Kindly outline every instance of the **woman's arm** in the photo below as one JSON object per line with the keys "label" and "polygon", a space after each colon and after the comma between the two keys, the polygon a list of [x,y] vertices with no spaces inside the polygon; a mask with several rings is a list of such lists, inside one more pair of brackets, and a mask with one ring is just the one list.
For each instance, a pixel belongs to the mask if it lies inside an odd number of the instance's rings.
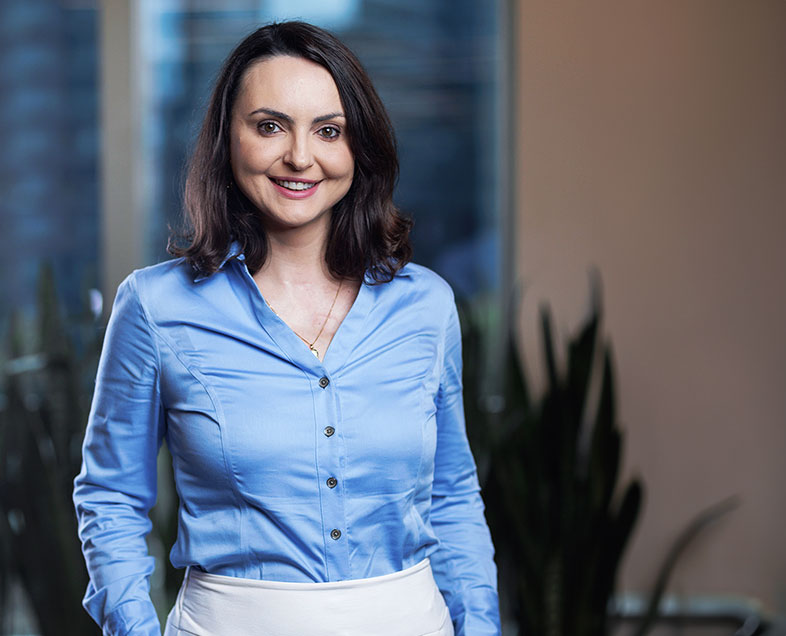
{"label": "woman's arm", "polygon": [[435,579],[445,598],[453,620],[457,636],[496,636],[500,634],[496,569],[493,559],[494,552],[485,517],[475,465],[466,436],[461,388],[461,333],[455,306],[452,306],[445,333],[444,361],[437,403],[437,442],[432,500],[431,524],[440,541],[440,547],[431,557]]}
{"label": "woman's arm", "polygon": [[164,419],[160,395],[159,358],[156,343],[138,295],[135,275],[131,274],[119,287],[105,337],[83,449],[83,462],[80,474],[76,477],[73,497],[79,523],[79,532],[90,580],[83,604],[107,636],[161,636],[160,625],[149,595],[149,577],[154,568],[154,558],[149,556],[145,539],[151,528],[148,512],[157,499],[156,460],[164,432]]}

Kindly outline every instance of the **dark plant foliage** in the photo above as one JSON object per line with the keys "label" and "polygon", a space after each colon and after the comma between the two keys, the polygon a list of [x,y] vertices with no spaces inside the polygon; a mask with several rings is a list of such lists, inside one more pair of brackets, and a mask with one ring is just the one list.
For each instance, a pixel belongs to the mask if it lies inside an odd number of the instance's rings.
{"label": "dark plant foliage", "polygon": [[[613,630],[615,583],[621,560],[640,512],[643,488],[638,479],[620,485],[622,434],[617,423],[612,351],[601,335],[600,281],[594,278],[591,313],[576,335],[568,341],[564,368],[559,367],[548,307],[541,308],[540,322],[547,383],[543,394],[535,398],[524,373],[516,340],[511,335],[504,344],[501,374],[485,387],[484,349],[492,344],[468,305],[459,305],[463,331],[465,412],[469,439],[478,464],[489,526],[495,543],[502,607],[517,620],[520,633],[550,636],[604,636]],[[636,636],[648,635],[659,619],[661,603],[671,577],[683,553],[709,527],[739,505],[739,498],[731,497],[699,512],[675,538],[656,575],[644,613],[634,626]]]}
{"label": "dark plant foliage", "polygon": [[[535,398],[525,377],[514,338],[508,344],[500,395],[492,401],[498,408],[477,408],[480,402],[470,389],[467,395],[467,416],[476,455],[488,457],[484,483],[487,517],[496,547],[501,589],[522,633],[549,636],[600,636],[608,633],[607,607],[614,592],[618,568],[640,510],[643,488],[637,479],[621,487],[619,476],[622,436],[616,417],[612,353],[600,334],[600,304],[597,300],[587,321],[568,345],[564,371],[558,365],[549,310],[542,309],[541,324],[548,386],[542,396]],[[477,355],[480,335],[471,327],[465,331],[465,348],[471,362]],[[465,385],[477,385],[474,366],[467,367]]]}
{"label": "dark plant foliage", "polygon": [[4,609],[7,583],[12,576],[21,582],[29,597],[42,636],[58,636],[100,634],[99,630],[80,604],[87,584],[87,576],[81,554],[71,496],[73,479],[80,467],[80,449],[90,391],[78,382],[87,366],[93,370],[98,343],[84,350],[81,358],[77,356],[58,309],[51,270],[44,269],[40,281],[37,353],[27,354],[22,346],[21,325],[18,316],[12,322],[7,351],[8,361],[2,380],[4,397],[0,418],[0,541],[2,545],[0,569],[0,610]]}

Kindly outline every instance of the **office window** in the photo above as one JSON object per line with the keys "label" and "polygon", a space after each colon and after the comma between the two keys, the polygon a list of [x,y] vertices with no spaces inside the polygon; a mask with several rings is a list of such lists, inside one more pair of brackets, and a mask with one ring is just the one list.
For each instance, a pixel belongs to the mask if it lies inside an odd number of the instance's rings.
{"label": "office window", "polygon": [[47,263],[53,267],[61,299],[69,314],[80,313],[86,288],[97,286],[98,230],[97,172],[98,168],[97,31],[97,11],[87,3],[46,0],[1,3],[0,14],[0,119],[4,152],[0,153],[0,216],[2,227],[0,238],[0,328],[6,322],[13,307],[30,316],[35,308],[37,282],[42,264]]}

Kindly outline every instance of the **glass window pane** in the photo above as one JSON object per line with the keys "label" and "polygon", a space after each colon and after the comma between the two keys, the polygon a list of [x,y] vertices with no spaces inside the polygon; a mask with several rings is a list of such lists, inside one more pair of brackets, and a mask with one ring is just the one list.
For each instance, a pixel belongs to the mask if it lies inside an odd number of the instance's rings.
{"label": "glass window pane", "polygon": [[97,44],[97,10],[89,4],[51,0],[37,0],[28,2],[0,2],[0,96],[0,130],[4,149],[0,156],[0,216],[2,227],[0,234],[0,327],[6,322],[12,307],[28,313],[33,312],[40,266],[49,262],[54,268],[61,299],[71,314],[81,311],[85,288],[97,286],[98,224],[97,167],[98,163]]}

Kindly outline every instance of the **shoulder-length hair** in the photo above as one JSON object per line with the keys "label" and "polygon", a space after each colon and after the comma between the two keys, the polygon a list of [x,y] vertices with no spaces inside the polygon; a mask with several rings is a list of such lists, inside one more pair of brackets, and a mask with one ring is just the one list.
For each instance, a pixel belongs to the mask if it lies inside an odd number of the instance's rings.
{"label": "shoulder-length hair", "polygon": [[178,242],[170,237],[169,252],[176,256],[183,256],[203,276],[211,275],[219,269],[231,241],[238,241],[250,271],[254,274],[264,263],[268,254],[268,242],[259,211],[234,184],[230,160],[230,131],[233,108],[245,74],[254,63],[275,56],[303,57],[324,67],[334,79],[345,113],[349,145],[354,158],[354,176],[350,190],[332,209],[325,259],[329,270],[335,277],[362,280],[367,271],[374,282],[388,282],[412,258],[409,236],[412,220],[400,215],[392,200],[393,190],[399,173],[395,139],[390,119],[366,72],[354,54],[332,34],[307,23],[291,21],[266,25],[245,38],[226,59],[218,77],[189,166],[185,187],[184,201],[187,229]]}

